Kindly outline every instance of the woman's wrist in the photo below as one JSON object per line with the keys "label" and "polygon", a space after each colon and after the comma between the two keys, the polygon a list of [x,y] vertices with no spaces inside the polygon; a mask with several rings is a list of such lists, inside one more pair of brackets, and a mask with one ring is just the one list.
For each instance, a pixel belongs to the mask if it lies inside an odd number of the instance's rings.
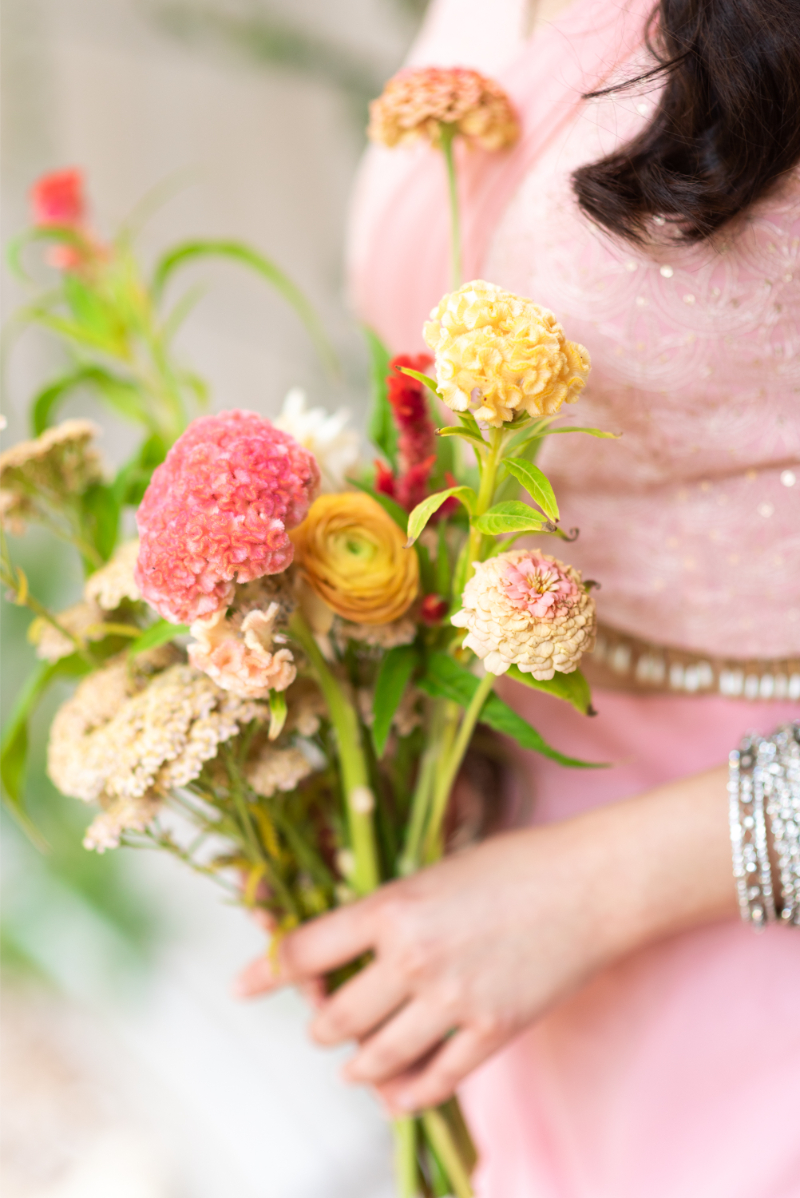
{"label": "woman's wrist", "polygon": [[664,937],[713,920],[735,916],[738,908],[732,873],[727,814],[727,767],[721,766],[574,819],[574,875],[585,891],[587,926],[600,964],[607,964]]}

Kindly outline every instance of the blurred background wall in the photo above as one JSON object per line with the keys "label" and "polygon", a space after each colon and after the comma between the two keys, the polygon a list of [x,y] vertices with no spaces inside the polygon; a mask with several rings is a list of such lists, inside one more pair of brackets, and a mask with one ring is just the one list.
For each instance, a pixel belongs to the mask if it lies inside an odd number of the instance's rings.
{"label": "blurred background wall", "polygon": [[[228,996],[236,968],[263,949],[263,937],[203,881],[183,874],[174,862],[127,851],[96,858],[79,846],[88,812],[56,795],[43,774],[44,727],[52,709],[42,711],[33,746],[28,801],[52,848],[42,857],[4,820],[3,1007],[3,1137],[0,1184],[4,1198],[347,1198],[383,1198],[391,1193],[389,1135],[370,1097],[339,1084],[340,1057],[313,1049],[304,1039],[305,1010],[293,994],[245,1007]],[[327,382],[295,317],[268,288],[232,267],[202,268],[208,290],[180,338],[181,355],[211,383],[213,407],[243,406],[273,416],[290,385],[301,384],[315,403],[349,406],[359,421],[366,391],[366,355],[344,300],[341,256],[348,195],[362,147],[367,100],[401,61],[422,14],[422,0],[72,0],[4,0],[2,12],[3,242],[26,225],[26,193],[39,174],[73,165],[85,170],[95,227],[109,234],[148,190],[166,181],[172,193],[145,228],[140,243],[146,261],[172,241],[196,235],[245,239],[279,262],[316,304],[344,362],[344,380],[336,388]],[[27,435],[26,402],[60,363],[41,335],[5,340],[5,445]],[[31,534],[13,548],[37,592],[57,609],[76,599],[79,585],[51,542]],[[25,611],[3,605],[3,697],[6,709],[32,660]],[[125,456],[126,429],[103,416],[105,452],[113,462]],[[6,275],[3,302],[6,320],[26,296]],[[75,399],[64,414],[101,414]]]}

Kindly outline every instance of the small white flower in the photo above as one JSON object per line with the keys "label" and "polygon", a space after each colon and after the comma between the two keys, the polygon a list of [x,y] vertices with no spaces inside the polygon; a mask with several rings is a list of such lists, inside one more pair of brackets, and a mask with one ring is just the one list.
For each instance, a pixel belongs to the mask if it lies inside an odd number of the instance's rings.
{"label": "small white flower", "polygon": [[359,436],[354,430],[346,428],[351,414],[345,407],[332,414],[321,407],[308,408],[306,394],[301,388],[295,387],[290,390],[286,396],[281,412],[274,422],[276,428],[293,436],[303,447],[314,455],[320,468],[323,491],[336,492],[343,490],[347,486],[346,472],[357,462],[359,455]]}

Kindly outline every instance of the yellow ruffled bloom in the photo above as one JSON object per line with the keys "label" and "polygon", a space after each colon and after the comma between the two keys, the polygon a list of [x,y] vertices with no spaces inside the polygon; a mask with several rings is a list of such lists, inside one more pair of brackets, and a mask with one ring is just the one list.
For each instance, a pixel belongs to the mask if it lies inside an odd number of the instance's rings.
{"label": "yellow ruffled bloom", "polygon": [[456,412],[471,410],[478,420],[497,428],[524,413],[534,417],[555,415],[563,403],[574,403],[584,386],[590,367],[589,353],[582,345],[568,341],[553,313],[531,301],[478,279],[443,297],[423,329],[425,340],[435,354],[437,383],[446,405]]}
{"label": "yellow ruffled bloom", "polygon": [[352,623],[382,625],[400,619],[417,595],[419,584],[418,558],[415,552],[405,548],[405,538],[399,527],[375,500],[362,492],[321,495],[312,505],[306,520],[290,534],[295,547],[295,560],[309,587],[337,614]]}

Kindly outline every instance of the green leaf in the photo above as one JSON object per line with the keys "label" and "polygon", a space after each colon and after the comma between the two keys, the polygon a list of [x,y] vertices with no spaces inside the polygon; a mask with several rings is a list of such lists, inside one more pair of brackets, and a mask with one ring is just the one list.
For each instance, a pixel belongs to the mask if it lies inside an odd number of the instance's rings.
{"label": "green leaf", "polygon": [[84,524],[88,531],[90,540],[105,562],[110,558],[117,543],[121,505],[116,486],[99,483],[91,485],[83,494],[80,499]]}
{"label": "green leaf", "polygon": [[568,673],[556,673],[551,680],[536,680],[530,674],[524,673],[516,666],[512,664],[507,673],[508,677],[529,688],[550,694],[569,703],[582,714],[587,715],[592,711],[590,687],[583,674],[578,670]]}
{"label": "green leaf", "polygon": [[52,422],[59,404],[73,390],[83,386],[96,389],[119,414],[135,422],[149,424],[149,418],[137,387],[132,383],[118,377],[103,368],[93,365],[86,365],[55,380],[40,391],[32,402],[31,417],[34,434],[38,437]]}
{"label": "green leaf", "polygon": [[486,450],[487,446],[486,442],[480,435],[465,427],[450,425],[437,428],[437,436],[444,438],[456,437],[460,437],[470,442],[482,450]]}
{"label": "green leaf", "polygon": [[393,468],[397,469],[397,440],[398,436],[391,407],[388,400],[387,376],[390,368],[391,356],[390,352],[378,335],[369,326],[364,326],[370,357],[371,405],[367,427],[368,439],[383,455]]}
{"label": "green leaf", "polygon": [[505,501],[494,506],[487,512],[476,520],[474,525],[477,530],[486,535],[495,535],[540,530],[544,527],[553,527],[548,521],[526,503],[519,501]]}
{"label": "green leaf", "polygon": [[34,709],[55,678],[79,676],[88,672],[91,667],[79,654],[72,654],[54,663],[41,662],[29,676],[18,696],[5,726],[0,744],[0,775],[7,807],[31,840],[41,848],[46,847],[44,840],[29,818],[24,808],[24,789],[28,743],[28,721]]}
{"label": "green leaf", "polygon": [[430,376],[407,367],[399,367],[399,372],[405,374],[419,382],[430,390],[439,398],[438,384],[436,380]]}
{"label": "green leaf", "polygon": [[506,459],[503,464],[508,472],[519,481],[551,520],[557,521],[559,517],[559,510],[551,484],[543,472],[534,463],[512,459]]}
{"label": "green leaf", "polygon": [[541,433],[542,436],[566,433],[584,433],[598,438],[609,439],[618,439],[623,435],[590,427],[565,426],[558,428],[550,428]]}
{"label": "green leaf", "polygon": [[372,736],[377,758],[382,757],[391,726],[392,720],[416,666],[418,659],[417,650],[411,645],[394,647],[384,657],[376,679],[373,703],[373,715]]}
{"label": "green leaf", "polygon": [[298,287],[289,279],[287,275],[268,258],[241,242],[215,239],[186,241],[167,252],[159,261],[153,274],[152,289],[156,300],[160,297],[169,279],[178,268],[190,262],[211,258],[223,258],[247,267],[268,281],[293,308],[305,326],[321,358],[333,375],[338,376],[340,370],[337,356],[330,343],[315,311]]}
{"label": "green leaf", "polygon": [[[600,768],[602,763],[590,763],[566,756],[548,744],[534,728],[496,695],[491,693],[481,711],[480,720],[497,731],[514,739],[524,748],[529,749],[570,768]],[[417,681],[417,686],[431,696],[447,698],[466,708],[479,685],[479,680],[465,667],[446,654],[437,652],[430,655],[424,677]]]}
{"label": "green leaf", "polygon": [[476,498],[475,492],[468,486],[455,486],[433,494],[416,506],[408,517],[408,528],[409,546],[415,541],[427,524],[431,517],[450,496],[457,498],[467,509],[472,515]]}
{"label": "green leaf", "polygon": [[145,651],[169,642],[178,636],[188,634],[190,630],[189,626],[181,624],[174,624],[161,618],[143,632],[137,639],[133,641],[128,651],[128,657],[133,658]]}
{"label": "green leaf", "polygon": [[25,231],[10,243],[7,253],[7,258],[10,268],[18,277],[27,281],[32,281],[22,265],[22,253],[28,245],[38,242],[45,242],[69,245],[82,253],[91,253],[93,248],[85,236],[79,233],[72,226],[62,226],[51,225],[36,227]]}
{"label": "green leaf", "polygon": [[446,522],[442,521],[438,526],[437,556],[435,566],[435,592],[442,597],[448,597],[450,593],[452,574],[448,543]]}
{"label": "green leaf", "polygon": [[353,478],[349,479],[355,487],[367,494],[383,507],[401,529],[406,532],[408,521],[408,512],[392,498],[376,491],[373,487],[361,480]]}

